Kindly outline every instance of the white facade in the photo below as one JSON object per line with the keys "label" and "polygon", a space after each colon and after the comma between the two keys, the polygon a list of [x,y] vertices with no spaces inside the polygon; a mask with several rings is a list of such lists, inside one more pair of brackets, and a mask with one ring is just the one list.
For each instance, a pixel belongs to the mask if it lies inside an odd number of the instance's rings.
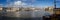
{"label": "white facade", "polygon": [[0,8],[0,10],[3,10],[3,8]]}
{"label": "white facade", "polygon": [[12,8],[10,9],[5,10],[8,12],[14,12],[20,9],[18,8]]}

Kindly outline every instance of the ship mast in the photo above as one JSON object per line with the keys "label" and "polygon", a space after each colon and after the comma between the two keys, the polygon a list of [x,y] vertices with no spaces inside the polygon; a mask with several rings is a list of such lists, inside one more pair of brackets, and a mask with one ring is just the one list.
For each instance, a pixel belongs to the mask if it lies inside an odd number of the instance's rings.
{"label": "ship mast", "polygon": [[54,0],[54,14],[56,14],[56,0]]}
{"label": "ship mast", "polygon": [[56,9],[56,0],[54,0],[54,6]]}

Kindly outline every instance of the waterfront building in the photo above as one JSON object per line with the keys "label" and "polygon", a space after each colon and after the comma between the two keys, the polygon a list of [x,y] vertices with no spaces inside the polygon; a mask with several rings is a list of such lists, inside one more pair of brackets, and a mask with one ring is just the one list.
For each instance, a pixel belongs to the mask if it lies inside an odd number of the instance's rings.
{"label": "waterfront building", "polygon": [[4,8],[0,7],[0,11],[4,10],[2,9]]}
{"label": "waterfront building", "polygon": [[54,12],[57,14],[60,14],[60,8],[56,8],[55,10],[54,8]]}
{"label": "waterfront building", "polygon": [[48,7],[44,9],[46,10],[44,11],[47,11],[51,13],[52,15],[53,13],[53,11],[54,7]]}
{"label": "waterfront building", "polygon": [[19,11],[19,8],[9,8],[5,10],[8,12],[14,12]]}

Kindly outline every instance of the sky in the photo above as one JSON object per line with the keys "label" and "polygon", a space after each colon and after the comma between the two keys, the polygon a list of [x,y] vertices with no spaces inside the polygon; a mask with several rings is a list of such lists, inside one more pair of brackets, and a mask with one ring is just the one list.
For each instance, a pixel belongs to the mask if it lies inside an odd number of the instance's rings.
{"label": "sky", "polygon": [[[0,0],[0,6],[7,7],[36,7],[43,8],[50,7],[54,6],[54,0]],[[57,5],[56,8],[60,8],[60,0],[56,0],[57,3],[55,4]]]}

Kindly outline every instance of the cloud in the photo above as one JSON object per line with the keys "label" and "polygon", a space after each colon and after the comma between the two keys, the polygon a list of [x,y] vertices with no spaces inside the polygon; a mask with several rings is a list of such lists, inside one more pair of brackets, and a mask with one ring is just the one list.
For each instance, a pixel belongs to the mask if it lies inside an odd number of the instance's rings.
{"label": "cloud", "polygon": [[37,0],[32,0],[32,3],[36,1]]}
{"label": "cloud", "polygon": [[3,7],[3,4],[0,4],[0,7]]}
{"label": "cloud", "polygon": [[13,1],[15,2],[10,2],[12,3],[5,5],[8,7],[26,7],[28,4],[21,1]]}
{"label": "cloud", "polygon": [[[32,7],[34,6],[29,3],[23,2],[26,1],[30,1],[28,0],[14,0],[13,2],[9,2],[12,0],[8,0],[6,1],[10,3],[5,6],[8,7]],[[34,2],[36,0],[30,0]]]}
{"label": "cloud", "polygon": [[28,1],[26,0],[21,0],[24,1]]}
{"label": "cloud", "polygon": [[14,5],[21,5],[23,3],[21,1],[18,1],[14,2]]}
{"label": "cloud", "polygon": [[10,0],[7,0],[8,3]]}
{"label": "cloud", "polygon": [[21,1],[18,1],[14,2],[14,7],[26,7],[27,4],[28,6],[28,4]]}
{"label": "cloud", "polygon": [[4,5],[2,4],[0,4],[0,5]]}

